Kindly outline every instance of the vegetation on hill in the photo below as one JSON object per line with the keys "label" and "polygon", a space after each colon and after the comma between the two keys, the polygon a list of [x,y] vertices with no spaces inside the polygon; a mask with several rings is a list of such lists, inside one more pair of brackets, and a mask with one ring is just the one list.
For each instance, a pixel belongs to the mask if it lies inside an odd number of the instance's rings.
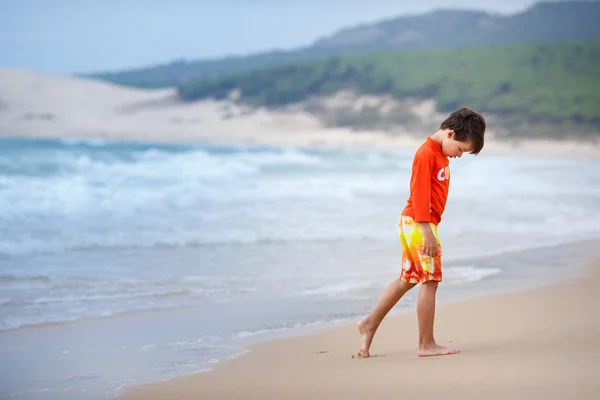
{"label": "vegetation on hill", "polygon": [[389,94],[398,99],[410,97],[436,99],[439,111],[450,111],[459,107],[466,106],[499,116],[506,125],[541,124],[560,124],[571,120],[580,125],[600,128],[600,40],[582,42],[473,48],[456,50],[434,50],[419,52],[387,52],[375,54],[337,57],[292,64],[183,85],[178,90],[180,97],[186,101],[208,98],[224,99],[234,90],[240,90],[240,101],[259,106],[280,106],[303,101],[314,96],[329,95],[343,89],[350,89],[358,93],[380,95]]}
{"label": "vegetation on hill", "polygon": [[168,64],[112,73],[95,73],[87,76],[119,84],[142,87],[162,87],[182,85],[186,83],[302,61],[350,54],[405,50],[445,49],[472,46],[501,45],[595,39],[600,38],[600,25],[597,20],[600,13],[600,2],[584,1],[540,3],[520,13],[507,16],[482,12],[447,10],[442,10],[420,15],[403,16],[372,24],[363,25],[342,30],[329,37],[320,39],[311,46],[290,51],[277,51],[253,55],[201,61],[177,61]]}

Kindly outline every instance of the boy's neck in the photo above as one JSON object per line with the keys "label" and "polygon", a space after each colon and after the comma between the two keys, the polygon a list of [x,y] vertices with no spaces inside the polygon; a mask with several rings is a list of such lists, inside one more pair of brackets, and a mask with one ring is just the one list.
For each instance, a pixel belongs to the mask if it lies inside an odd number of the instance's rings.
{"label": "boy's neck", "polygon": [[438,130],[437,132],[430,136],[438,145],[442,146],[442,142],[445,132],[442,130]]}

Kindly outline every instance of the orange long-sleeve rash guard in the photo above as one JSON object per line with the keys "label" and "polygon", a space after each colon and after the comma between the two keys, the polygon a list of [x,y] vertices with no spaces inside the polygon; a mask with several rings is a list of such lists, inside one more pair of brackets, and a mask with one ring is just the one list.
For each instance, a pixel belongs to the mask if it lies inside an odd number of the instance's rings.
{"label": "orange long-sleeve rash guard", "polygon": [[410,181],[410,195],[402,214],[410,217],[419,222],[430,222],[436,225],[440,222],[447,200],[450,182],[449,159],[442,152],[441,146],[430,137],[428,137],[425,142],[420,146],[415,155],[412,166],[412,173]]}

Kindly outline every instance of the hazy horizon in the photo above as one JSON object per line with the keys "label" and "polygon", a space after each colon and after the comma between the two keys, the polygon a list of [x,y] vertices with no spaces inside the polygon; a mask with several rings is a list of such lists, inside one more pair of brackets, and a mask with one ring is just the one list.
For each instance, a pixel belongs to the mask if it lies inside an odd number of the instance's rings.
{"label": "hazy horizon", "polygon": [[467,0],[424,0],[420,3],[379,0],[366,5],[356,0],[328,0],[327,4],[319,4],[314,0],[299,2],[268,0],[225,0],[217,3],[202,1],[175,0],[168,2],[132,0],[126,3],[110,1],[83,4],[74,0],[62,0],[52,3],[39,0],[0,0],[0,66],[30,69],[49,73],[70,74],[121,70],[167,63],[180,59],[192,60],[217,58],[276,50],[286,50],[309,45],[318,39],[332,34],[344,28],[409,14],[425,13],[437,9],[472,9],[505,14],[519,12],[539,2],[530,0],[507,0],[502,2]]}

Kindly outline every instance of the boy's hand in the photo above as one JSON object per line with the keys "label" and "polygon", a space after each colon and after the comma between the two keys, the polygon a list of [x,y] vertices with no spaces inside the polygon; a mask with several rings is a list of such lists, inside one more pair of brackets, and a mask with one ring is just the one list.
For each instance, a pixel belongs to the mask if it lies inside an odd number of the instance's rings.
{"label": "boy's hand", "polygon": [[419,222],[420,229],[423,236],[423,254],[434,257],[438,255],[438,244],[430,225],[428,222]]}
{"label": "boy's hand", "polygon": [[434,257],[438,255],[438,245],[434,235],[432,233],[429,235],[424,236],[423,249],[423,253],[430,256]]}

